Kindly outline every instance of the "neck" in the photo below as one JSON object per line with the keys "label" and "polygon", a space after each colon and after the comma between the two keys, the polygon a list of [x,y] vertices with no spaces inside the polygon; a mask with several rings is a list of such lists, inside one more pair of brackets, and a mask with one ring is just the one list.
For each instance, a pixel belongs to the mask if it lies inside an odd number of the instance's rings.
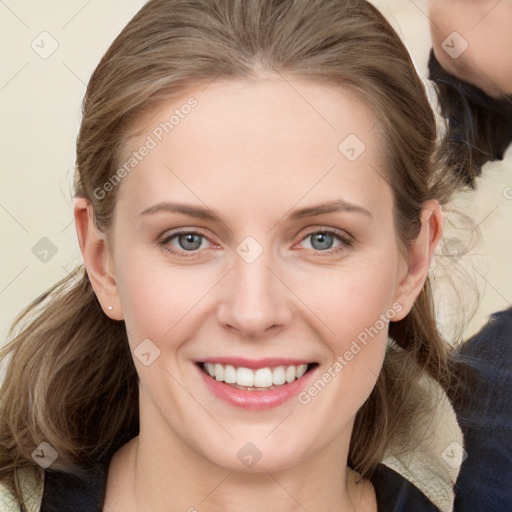
{"label": "neck", "polygon": [[110,464],[107,483],[107,492],[104,510],[115,512],[119,510],[126,512],[145,510],[156,512],[184,511],[191,512],[233,512],[241,510],[248,512],[258,512],[262,510],[285,512],[295,512],[307,510],[318,510],[330,512],[376,511],[373,489],[368,481],[361,481],[358,474],[347,468],[346,461],[348,450],[342,450],[338,442],[331,443],[313,457],[302,460],[294,466],[276,471],[235,471],[220,467],[205,460],[191,450],[176,450],[176,446],[165,449],[150,436],[146,436],[142,433],[122,447],[114,456]]}

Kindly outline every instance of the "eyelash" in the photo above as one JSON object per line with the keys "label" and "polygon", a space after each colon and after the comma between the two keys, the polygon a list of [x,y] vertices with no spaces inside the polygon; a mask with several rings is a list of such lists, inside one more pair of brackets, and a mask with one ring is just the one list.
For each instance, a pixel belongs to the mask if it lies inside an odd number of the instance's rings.
{"label": "eyelash", "polygon": [[[330,235],[342,242],[338,246],[323,251],[312,249],[314,252],[329,256],[336,254],[355,244],[352,240],[336,231],[331,229],[317,229],[306,234],[300,241],[301,242],[305,240],[312,235],[320,233]],[[172,254],[181,257],[194,257],[198,254],[199,250],[187,251],[181,250],[177,250],[168,245],[171,240],[181,235],[185,234],[198,235],[211,242],[206,235],[199,231],[189,230],[184,229],[173,232],[162,240],[159,244],[163,249]]]}

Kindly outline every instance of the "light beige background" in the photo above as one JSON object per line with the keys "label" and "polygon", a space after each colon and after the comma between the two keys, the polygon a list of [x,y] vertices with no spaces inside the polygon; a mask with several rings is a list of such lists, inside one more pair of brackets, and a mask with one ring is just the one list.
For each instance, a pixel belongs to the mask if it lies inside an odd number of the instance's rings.
{"label": "light beige background", "polygon": [[[52,1],[30,0],[0,0],[0,30],[2,34],[0,64],[1,165],[0,188],[0,230],[1,238],[0,287],[0,345],[5,342],[8,328],[18,311],[81,262],[72,219],[71,180],[74,161],[74,146],[80,118],[80,105],[91,73],[110,43],[145,1],[136,0],[70,0]],[[509,307],[512,301],[512,267],[510,263],[512,251],[512,199],[508,199],[512,185],[512,152],[509,148],[504,161],[486,165],[477,192],[461,195],[455,203],[471,216],[481,232],[481,240],[466,254],[451,254],[440,246],[433,270],[435,276],[438,315],[446,334],[452,334],[449,327],[460,311],[474,305],[475,289],[481,294],[480,305],[465,331],[466,337],[480,328],[487,320],[490,313]],[[410,51],[420,76],[426,77],[430,38],[425,0],[374,0],[399,33]],[[58,49],[45,60],[30,45],[45,30],[58,42]],[[56,254],[43,263],[31,250],[45,236],[58,248]],[[477,232],[470,229],[453,230],[447,223],[447,241],[455,237],[468,247]],[[449,285],[449,277],[454,281],[454,287]],[[432,88],[424,79],[430,94]]]}

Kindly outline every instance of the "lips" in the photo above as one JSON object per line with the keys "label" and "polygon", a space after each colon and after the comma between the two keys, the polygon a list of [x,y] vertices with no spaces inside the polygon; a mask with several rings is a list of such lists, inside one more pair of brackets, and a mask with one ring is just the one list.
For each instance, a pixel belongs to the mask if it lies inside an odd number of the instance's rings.
{"label": "lips", "polygon": [[275,407],[297,395],[305,386],[315,372],[319,364],[296,359],[284,358],[269,358],[257,360],[250,360],[242,358],[216,358],[197,362],[196,366],[204,383],[215,396],[234,406],[254,410],[261,410]]}

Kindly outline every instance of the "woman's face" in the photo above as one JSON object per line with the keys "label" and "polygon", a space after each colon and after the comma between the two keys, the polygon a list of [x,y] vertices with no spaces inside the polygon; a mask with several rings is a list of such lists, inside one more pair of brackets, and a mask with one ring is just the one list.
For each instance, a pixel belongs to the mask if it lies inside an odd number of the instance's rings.
{"label": "woman's face", "polygon": [[[392,190],[381,176],[385,172],[377,144],[379,124],[366,107],[346,92],[316,83],[275,78],[253,81],[216,81],[157,107],[143,122],[144,128],[126,149],[126,161],[132,157],[119,188],[112,233],[114,242],[112,267],[135,364],[140,380],[141,439],[150,439],[158,451],[167,450],[237,471],[278,470],[307,461],[312,464],[332,449],[342,454],[348,444],[354,417],[373,389],[384,358],[389,320],[401,319],[411,307],[402,296],[407,268],[400,255],[394,230]],[[311,368],[298,380],[268,389],[270,377],[277,383],[298,377],[288,366],[303,364]],[[245,390],[219,380],[224,377],[248,385],[255,378],[257,390]],[[200,367],[205,361],[215,365],[215,379]],[[255,372],[237,367],[260,369]]]}

